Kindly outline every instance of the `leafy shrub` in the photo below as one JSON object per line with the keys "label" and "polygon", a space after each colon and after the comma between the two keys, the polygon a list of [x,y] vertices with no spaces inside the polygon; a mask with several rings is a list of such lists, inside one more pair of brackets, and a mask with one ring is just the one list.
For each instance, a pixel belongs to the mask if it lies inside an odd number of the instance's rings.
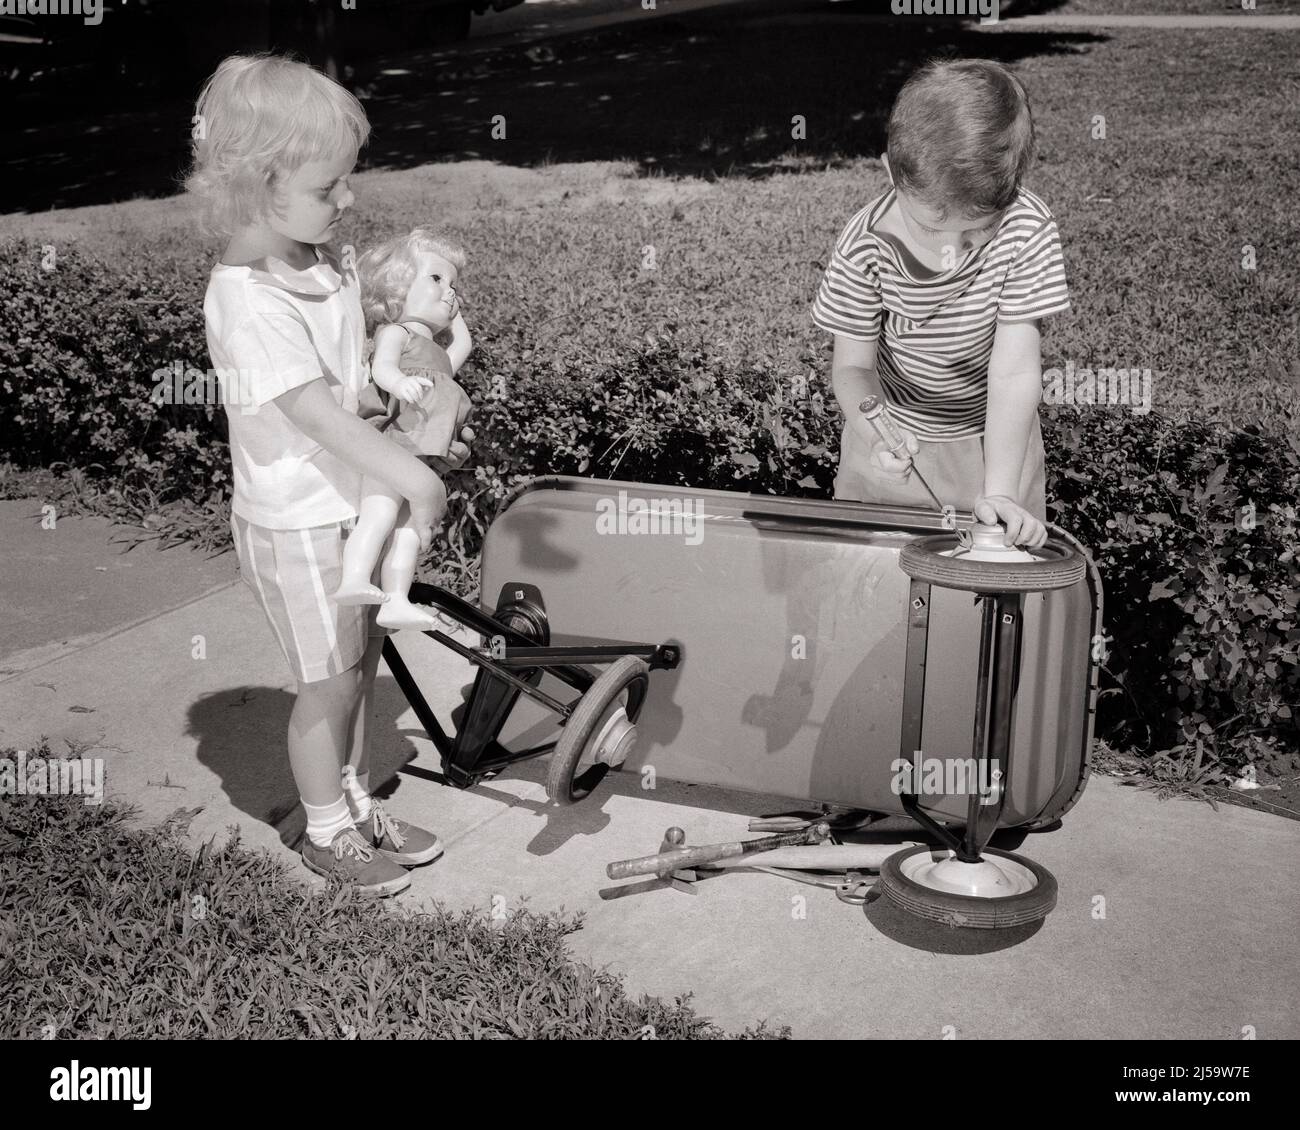
{"label": "leafy shrub", "polygon": [[1300,705],[1300,527],[1300,440],[1295,431],[1269,436],[1253,425],[1237,430],[1190,420],[1093,408],[1057,410],[1045,419],[1044,438],[1049,455],[1048,493],[1056,520],[1091,548],[1105,588],[1105,630],[1113,639],[1113,660],[1107,668],[1121,686],[1109,690],[1098,714],[1102,733],[1150,747],[1200,745],[1234,763],[1251,762],[1278,772],[1297,766],[1297,722],[1294,712]]}
{"label": "leafy shrub", "polygon": [[[1183,752],[1198,742],[1216,757],[1281,769],[1297,763],[1297,527],[1300,461],[1293,420],[1270,430],[1091,408],[1043,413],[1053,517],[1090,547],[1103,577],[1110,644],[1098,733],[1118,744]],[[520,315],[499,292],[530,294],[525,282],[510,275],[490,286],[473,316],[482,333],[460,378],[476,401],[474,459],[449,479],[449,512],[436,575],[464,595],[472,595],[482,535],[514,488],[540,473],[567,474],[792,496],[830,496],[842,419],[824,379],[825,351],[782,342],[779,351],[753,348],[741,303],[721,299],[709,315],[685,316],[659,291],[640,282],[566,297],[583,315],[573,334],[552,339],[533,308]],[[174,526],[217,543],[227,536],[222,516],[230,485],[218,410],[157,406],[147,401],[152,371],[178,359],[204,369],[199,286],[205,264],[174,258],[161,281],[133,265],[122,274],[65,252],[56,278],[39,271],[37,249],[27,247],[0,275],[0,410],[25,422],[0,445],[0,457],[28,467],[53,459],[105,465],[105,505],[137,516],[170,504],[183,510]],[[82,320],[62,316],[60,294],[93,294]],[[627,330],[636,303],[652,307],[654,329],[638,334]],[[575,255],[597,255],[598,228],[579,228]],[[1256,524],[1246,530],[1238,515],[1252,503]],[[695,281],[712,289],[726,281],[708,275]],[[757,322],[781,316],[763,304]],[[506,257],[504,271],[524,270]]]}
{"label": "leafy shrub", "polygon": [[487,348],[482,363],[493,376],[476,383],[474,421],[479,429],[472,471],[479,485],[473,510],[452,518],[475,523],[465,540],[478,536],[513,488],[540,473],[567,474],[794,496],[829,496],[842,420],[829,392],[808,381],[794,381],[773,362],[736,370],[706,347],[669,327],[634,344],[614,362],[605,364],[547,363],[524,351],[514,363]]}
{"label": "leafy shrub", "polygon": [[[42,1037],[110,1039],[279,1038],[533,1038],[636,1039],[653,1033],[655,1039],[721,1039],[728,1034],[694,1013],[686,999],[630,998],[620,978],[572,960],[563,939],[581,927],[581,916],[516,909],[498,922],[482,911],[412,913],[379,905],[336,886],[311,890],[292,880],[279,859],[241,847],[236,828],[223,846],[190,851],[182,836],[183,817],[152,831],[134,828],[114,805],[87,806],[78,798],[17,798],[0,804],[0,1010],[0,1036],[9,1039]],[[782,1038],[790,1033],[760,1025],[741,1034],[744,1038]]]}
{"label": "leafy shrub", "polygon": [[0,285],[0,417],[8,421],[0,443],[0,458],[24,466],[43,466],[58,462],[81,467],[101,465],[119,482],[164,484],[170,496],[199,499],[229,491],[229,460],[220,405],[163,404],[152,399],[155,370],[180,366],[206,371],[209,365],[201,314],[204,273],[202,265],[138,260],[110,265],[65,249],[46,271],[41,249],[21,242],[6,250]]}

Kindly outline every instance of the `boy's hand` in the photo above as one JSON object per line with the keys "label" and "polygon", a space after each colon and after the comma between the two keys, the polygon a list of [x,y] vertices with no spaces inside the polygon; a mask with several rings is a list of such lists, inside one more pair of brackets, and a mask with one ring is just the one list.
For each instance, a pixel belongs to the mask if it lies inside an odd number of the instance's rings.
{"label": "boy's hand", "polygon": [[896,430],[906,444],[895,453],[882,437],[876,437],[870,446],[870,460],[884,473],[904,480],[910,475],[912,468],[912,457],[919,452],[919,442],[914,433],[895,426]]}
{"label": "boy's hand", "polygon": [[1004,544],[1008,546],[1021,545],[1031,548],[1036,548],[1044,544],[1047,538],[1047,531],[1043,524],[1014,500],[1004,495],[982,495],[974,502],[973,511],[977,521],[988,525],[1005,524]]}

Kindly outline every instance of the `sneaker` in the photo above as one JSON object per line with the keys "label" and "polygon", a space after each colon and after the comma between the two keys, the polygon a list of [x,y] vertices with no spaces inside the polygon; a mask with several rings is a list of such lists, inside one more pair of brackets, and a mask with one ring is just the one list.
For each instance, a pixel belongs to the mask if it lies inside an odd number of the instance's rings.
{"label": "sneaker", "polygon": [[378,854],[354,828],[345,828],[337,834],[329,847],[320,848],[308,837],[301,852],[305,865],[315,873],[323,876],[340,875],[345,881],[355,884],[361,893],[376,897],[392,896],[410,886],[410,877],[405,870]]}
{"label": "sneaker", "polygon": [[408,867],[430,862],[442,854],[443,848],[436,835],[423,829],[392,817],[379,802],[372,799],[370,816],[357,823],[356,828],[368,845],[388,861]]}

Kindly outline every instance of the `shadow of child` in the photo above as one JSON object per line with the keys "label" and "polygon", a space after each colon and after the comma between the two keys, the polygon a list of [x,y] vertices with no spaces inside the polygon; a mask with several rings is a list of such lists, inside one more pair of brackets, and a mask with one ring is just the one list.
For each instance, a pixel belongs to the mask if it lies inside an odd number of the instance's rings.
{"label": "shadow of child", "polygon": [[[282,687],[244,685],[202,696],[189,707],[187,733],[197,738],[197,760],[218,775],[233,806],[250,818],[271,825],[288,848],[298,849],[305,831],[305,816],[288,761],[286,737],[295,695]],[[372,722],[370,783],[372,794],[383,799],[395,793],[399,785],[398,770],[415,755],[410,741],[399,732],[396,722],[407,706],[394,680],[382,676],[376,680]]]}

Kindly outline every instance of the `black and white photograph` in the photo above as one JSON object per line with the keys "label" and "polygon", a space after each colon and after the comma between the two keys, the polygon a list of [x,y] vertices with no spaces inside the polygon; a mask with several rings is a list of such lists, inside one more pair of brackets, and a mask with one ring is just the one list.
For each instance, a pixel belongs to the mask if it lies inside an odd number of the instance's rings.
{"label": "black and white photograph", "polygon": [[[873,1089],[920,1066],[932,1079],[1092,1110],[1245,1106],[1290,1089],[1260,1046],[1300,1036],[1300,0],[0,0],[4,172],[0,185],[0,1037],[29,1057],[22,1098],[49,1115],[67,1101],[140,1112],[193,1110],[191,1042],[242,1074],[269,1071],[255,1041],[301,1045],[293,1072],[346,1080],[337,1113],[366,1116],[367,1075],[423,1071],[395,1041],[846,1042],[864,1045]],[[1069,1086],[1011,1064],[1015,1044],[1073,1043]]]}

